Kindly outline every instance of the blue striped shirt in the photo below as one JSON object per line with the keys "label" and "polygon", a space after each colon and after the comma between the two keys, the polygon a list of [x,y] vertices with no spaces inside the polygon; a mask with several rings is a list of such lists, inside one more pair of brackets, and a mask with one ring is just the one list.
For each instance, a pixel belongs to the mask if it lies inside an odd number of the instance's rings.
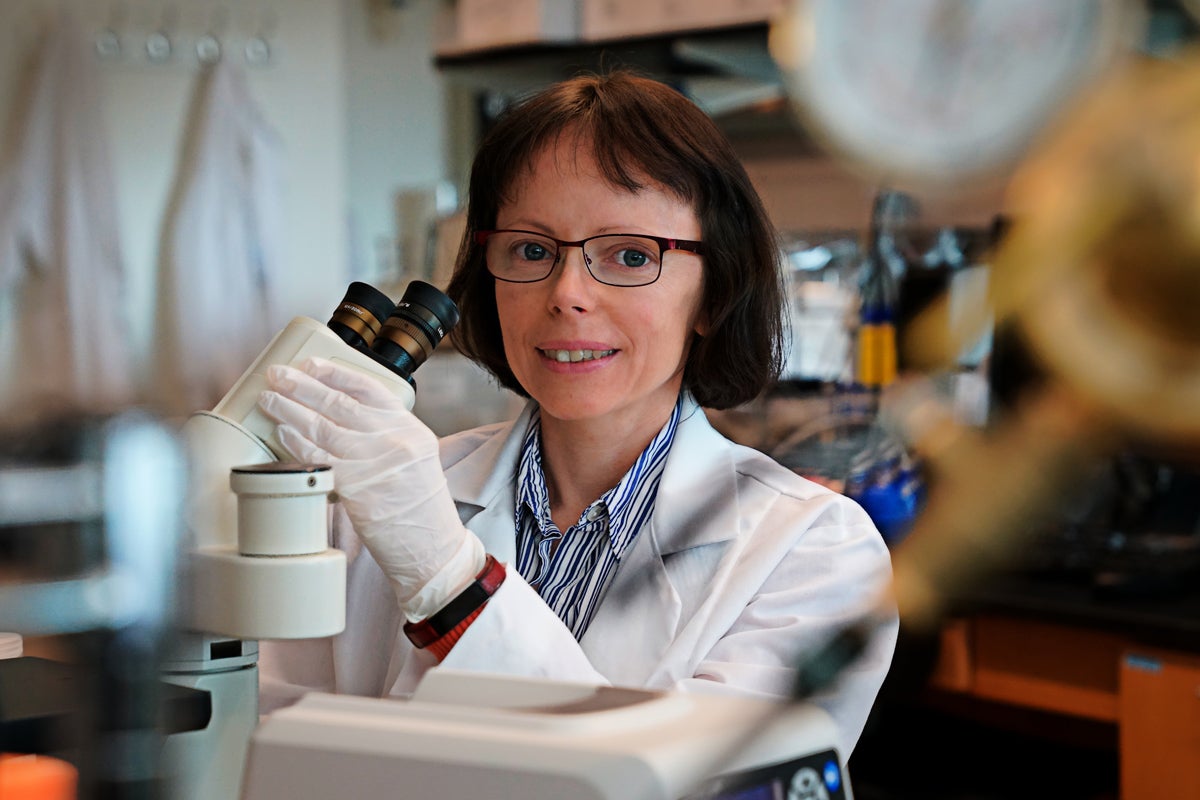
{"label": "blue striped shirt", "polygon": [[619,482],[582,512],[580,519],[565,532],[561,532],[551,519],[549,498],[541,458],[540,412],[532,416],[523,444],[517,475],[516,529],[517,533],[517,568],[579,640],[584,635],[622,560],[651,516],[665,463],[681,416],[682,394],[667,422]]}

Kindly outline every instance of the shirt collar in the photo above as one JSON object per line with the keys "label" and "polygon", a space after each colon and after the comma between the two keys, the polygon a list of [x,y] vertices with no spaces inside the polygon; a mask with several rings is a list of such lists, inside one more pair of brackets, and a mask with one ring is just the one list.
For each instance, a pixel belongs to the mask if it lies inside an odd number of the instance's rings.
{"label": "shirt collar", "polygon": [[[611,548],[619,556],[627,550],[645,521],[654,502],[657,489],[681,416],[685,397],[681,394],[666,423],[619,482],[589,506],[575,525],[607,518],[607,525],[603,526]],[[542,533],[546,534],[555,530],[550,514],[548,494],[541,456],[540,410],[535,410],[528,423],[517,472],[517,505],[516,512],[518,529],[523,514],[533,514]]]}

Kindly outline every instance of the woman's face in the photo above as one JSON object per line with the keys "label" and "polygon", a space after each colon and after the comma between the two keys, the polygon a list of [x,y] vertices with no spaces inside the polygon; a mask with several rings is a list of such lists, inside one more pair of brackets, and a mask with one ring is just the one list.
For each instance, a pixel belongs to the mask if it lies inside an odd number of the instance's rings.
{"label": "woman's face", "polygon": [[[579,247],[564,248],[559,263],[547,279],[533,283],[495,282],[496,300],[507,360],[518,381],[541,406],[543,416],[562,421],[605,421],[614,433],[661,425],[677,397],[692,336],[704,330],[699,311],[703,286],[703,259],[685,251],[667,251],[657,282],[636,288],[601,284],[589,275]],[[701,239],[701,226],[693,209],[667,190],[652,183],[636,194],[611,185],[600,173],[589,147],[566,135],[537,156],[498,210],[496,228],[541,232],[560,240],[575,241],[602,233],[636,233],[690,240]]]}

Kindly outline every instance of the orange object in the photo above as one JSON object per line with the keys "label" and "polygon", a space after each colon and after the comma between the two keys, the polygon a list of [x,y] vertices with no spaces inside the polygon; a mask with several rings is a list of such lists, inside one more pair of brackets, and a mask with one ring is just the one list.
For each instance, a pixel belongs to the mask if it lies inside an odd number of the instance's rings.
{"label": "orange object", "polygon": [[77,800],[78,770],[66,761],[46,756],[29,755],[0,754],[0,798],[7,800]]}
{"label": "orange object", "polygon": [[897,355],[895,327],[889,322],[862,323],[859,331],[857,376],[860,383],[868,387],[884,387],[893,383],[897,375]]}

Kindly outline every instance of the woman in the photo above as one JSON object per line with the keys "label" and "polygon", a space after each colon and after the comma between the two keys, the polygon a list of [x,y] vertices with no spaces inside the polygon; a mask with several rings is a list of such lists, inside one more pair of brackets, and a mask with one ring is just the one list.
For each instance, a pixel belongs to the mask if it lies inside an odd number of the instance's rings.
{"label": "woman", "polygon": [[[375,381],[327,362],[272,368],[261,406],[281,423],[279,438],[299,460],[332,462],[341,503],[366,549],[351,565],[347,630],[316,660],[263,656],[264,697],[286,683],[372,695],[408,693],[432,665],[631,686],[786,695],[799,657],[864,610],[890,578],[889,555],[877,531],[857,505],[718,435],[700,407],[725,408],[751,400],[770,384],[779,365],[782,307],[775,234],[732,148],[708,117],[670,87],[625,72],[558,83],[504,115],[482,143],[471,175],[466,234],[449,291],[463,313],[456,344],[506,386],[532,399],[516,421],[454,435],[440,442]],[[850,754],[888,667],[896,633],[892,618],[831,693],[818,698],[840,725],[842,752]]]}

